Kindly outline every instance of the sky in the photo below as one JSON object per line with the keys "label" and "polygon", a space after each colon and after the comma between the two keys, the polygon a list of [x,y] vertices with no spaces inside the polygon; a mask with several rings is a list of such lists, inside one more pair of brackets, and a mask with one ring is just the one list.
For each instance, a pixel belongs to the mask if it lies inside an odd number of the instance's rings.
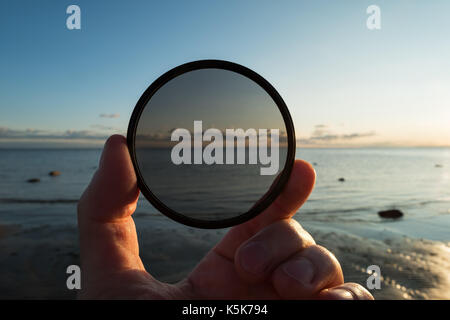
{"label": "sky", "polygon": [[[445,0],[349,1],[255,1],[112,1],[12,0],[0,2],[0,147],[42,147],[101,146],[108,135],[116,133],[125,134],[133,108],[144,90],[161,74],[185,62],[202,59],[220,59],[236,62],[252,69],[268,80],[282,96],[290,111],[295,125],[298,145],[306,147],[427,146],[450,146],[450,17],[450,2]],[[81,8],[81,30],[71,30],[66,27],[67,7],[74,4]],[[381,9],[381,30],[368,30],[366,8],[375,4]]]}

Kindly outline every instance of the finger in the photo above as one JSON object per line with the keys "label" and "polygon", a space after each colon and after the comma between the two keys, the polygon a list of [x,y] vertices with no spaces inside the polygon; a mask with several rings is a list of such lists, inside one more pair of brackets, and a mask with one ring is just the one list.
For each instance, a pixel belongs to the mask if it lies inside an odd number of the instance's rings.
{"label": "finger", "polygon": [[331,288],[322,290],[318,296],[319,299],[332,300],[374,300],[374,299],[370,292],[360,285],[356,283],[347,283]]}
{"label": "finger", "polygon": [[92,180],[80,199],[80,208],[84,210],[85,214],[80,217],[86,220],[93,220],[99,222],[108,222],[119,221],[130,216],[134,212],[139,194],[136,177],[129,154],[125,137],[118,135],[113,135],[106,141],[102,155],[100,160],[99,167]]}
{"label": "finger", "polygon": [[236,250],[241,244],[266,226],[276,221],[292,217],[301,206],[305,202],[312,190],[315,182],[315,171],[309,163],[301,160],[295,160],[290,177],[284,189],[274,202],[265,210],[261,214],[245,223],[234,227],[227,233],[219,244],[215,247],[215,251],[219,254],[229,259],[233,259]]}
{"label": "finger", "polygon": [[303,204],[307,199],[312,191],[315,183],[315,171],[311,165],[307,162],[302,160],[295,160],[292,171],[287,184],[279,196],[275,200],[264,212],[248,222],[244,225],[255,232],[255,233],[264,227],[278,220],[291,218]]}
{"label": "finger", "polygon": [[129,269],[144,269],[139,257],[138,242],[134,223],[131,215],[135,210],[139,194],[135,175],[130,158],[125,138],[116,134],[108,139],[105,145],[98,169],[89,185],[83,194],[78,204],[78,220],[80,239],[80,247],[82,267],[82,274],[86,281],[106,276],[111,273]]}
{"label": "finger", "polygon": [[315,295],[325,288],[343,284],[343,274],[339,263],[332,253],[318,245],[313,245],[299,252],[277,267],[277,268],[272,274],[272,284],[277,293],[284,299],[304,299]]}
{"label": "finger", "polygon": [[256,283],[264,281],[279,264],[295,253],[314,244],[313,238],[302,228],[298,222],[292,219],[284,219],[268,226],[246,241],[240,246],[236,252],[234,261],[237,272],[241,279],[249,283]]}

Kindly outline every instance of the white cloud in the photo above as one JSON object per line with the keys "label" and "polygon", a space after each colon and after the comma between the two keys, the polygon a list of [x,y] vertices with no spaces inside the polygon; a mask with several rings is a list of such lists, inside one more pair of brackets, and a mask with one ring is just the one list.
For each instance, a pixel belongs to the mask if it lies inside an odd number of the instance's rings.
{"label": "white cloud", "polygon": [[99,115],[99,117],[104,118],[108,118],[112,119],[115,118],[119,118],[120,116],[120,114],[115,114],[117,113],[111,114],[107,114],[103,113]]}
{"label": "white cloud", "polygon": [[5,127],[0,127],[0,137],[2,140],[27,139],[37,140],[50,139],[94,139],[101,140],[105,139],[109,136],[105,133],[91,130],[77,130],[55,131],[36,129],[31,128],[23,130],[17,129],[12,129]]}
{"label": "white cloud", "polygon": [[352,142],[361,138],[367,138],[372,137],[377,135],[374,131],[363,132],[343,133],[336,133],[327,126],[322,124],[320,125],[315,125],[314,129],[309,138],[298,139],[298,142],[302,144],[313,145],[320,145],[324,143],[339,144]]}

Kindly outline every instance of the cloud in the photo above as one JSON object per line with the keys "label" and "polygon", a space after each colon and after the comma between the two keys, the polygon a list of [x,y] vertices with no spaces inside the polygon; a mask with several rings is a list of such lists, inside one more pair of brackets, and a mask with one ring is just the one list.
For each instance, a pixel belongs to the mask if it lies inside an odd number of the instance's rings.
{"label": "cloud", "polygon": [[136,140],[141,140],[157,142],[164,141],[170,141],[170,134],[165,133],[161,132],[154,132],[152,133],[142,133],[136,134]]}
{"label": "cloud", "polygon": [[12,129],[5,127],[0,127],[0,138],[9,140],[20,139],[42,140],[49,139],[92,139],[101,140],[106,139],[109,135],[103,133],[90,130],[75,130],[57,131],[53,131],[37,129],[26,129],[24,130]]}
{"label": "cloud", "polygon": [[309,138],[310,140],[323,141],[331,141],[335,140],[346,141],[364,137],[368,137],[375,136],[375,132],[363,132],[365,133],[361,133],[341,134],[342,135],[332,134],[314,135]]}
{"label": "cloud", "polygon": [[[6,127],[0,127],[0,142],[18,143],[25,141],[32,143],[47,141],[67,142],[84,141],[88,143],[94,142],[99,143],[107,139],[112,133],[126,134],[118,128],[111,126],[105,126],[98,124],[90,125],[90,130],[75,130],[55,131],[32,128],[24,129],[13,129]],[[314,127],[312,134],[309,137],[296,140],[300,144],[314,146],[336,146],[355,143],[359,139],[372,137],[377,135],[374,131],[346,133],[336,133],[329,129],[324,125],[319,125]],[[168,131],[156,131],[137,134],[137,139],[142,142],[158,145],[167,145],[170,141],[170,135],[172,130]],[[288,140],[285,131],[280,133],[280,143],[283,144]]]}
{"label": "cloud", "polygon": [[314,137],[324,136],[327,135],[332,135],[329,132],[328,127],[325,125],[321,124],[314,126],[314,130],[311,136]]}
{"label": "cloud", "polygon": [[[172,146],[180,140],[172,141],[171,138],[172,132],[177,129],[175,128],[168,131],[160,130],[154,130],[150,132],[140,132],[136,134],[136,142],[139,146],[146,147],[155,147],[153,146],[162,147]],[[287,142],[287,134],[285,130],[281,130],[279,134],[279,146],[286,146]],[[226,143],[226,131],[218,129],[222,135],[223,139],[223,143]],[[258,140],[259,134],[253,135],[250,131],[248,137],[254,137]],[[271,142],[271,135],[269,131],[267,137],[269,145]],[[190,132],[191,144],[194,140],[194,136],[193,132]],[[236,137],[244,137],[243,132],[236,133]],[[203,140],[203,144],[206,145],[210,143],[210,141]],[[249,140],[245,139],[245,143],[247,144]],[[204,136],[206,129],[202,133]]]}
{"label": "cloud", "polygon": [[111,114],[107,114],[103,113],[99,115],[99,117],[104,118],[111,118],[109,119],[115,118],[119,118],[120,116],[120,114],[115,114],[117,113]]}
{"label": "cloud", "polygon": [[376,132],[374,131],[369,131],[371,132],[359,133],[345,134],[340,136],[341,139],[347,140],[351,140],[357,138],[369,137],[376,136]]}
{"label": "cloud", "polygon": [[102,124],[94,124],[89,127],[100,130],[111,131],[117,131],[121,130],[117,127],[101,125]]}
{"label": "cloud", "polygon": [[346,134],[338,134],[329,129],[327,125],[316,125],[310,137],[298,140],[299,143],[311,145],[315,144],[332,143],[339,144],[346,143],[361,138],[372,137],[377,135],[374,131],[362,132],[357,132]]}

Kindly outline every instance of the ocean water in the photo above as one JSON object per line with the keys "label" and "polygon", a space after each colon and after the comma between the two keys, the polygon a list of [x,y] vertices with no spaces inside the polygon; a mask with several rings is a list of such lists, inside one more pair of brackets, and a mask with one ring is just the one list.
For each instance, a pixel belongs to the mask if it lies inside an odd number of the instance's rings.
{"label": "ocean water", "polygon": [[[277,173],[281,171],[286,161],[287,148],[280,147],[276,165],[270,157],[270,164],[260,164],[258,152],[253,153],[258,164],[249,164],[249,150],[244,148],[238,151],[234,148],[234,163],[237,163],[237,154],[243,152],[245,156],[244,164],[236,165],[225,165],[221,164],[207,165],[176,165],[171,161],[171,148],[141,148],[136,150],[136,155],[140,170],[148,186],[156,197],[169,207],[187,217],[204,220],[222,220],[236,217],[250,210],[267,192],[277,177]],[[273,166],[274,171],[273,175],[261,175],[261,169]],[[224,147],[222,161],[225,161],[226,150]]]}
{"label": "ocean water", "polygon": [[[297,158],[305,159],[314,165],[317,173],[317,180],[315,188],[310,198],[296,217],[303,224],[326,230],[335,230],[368,237],[379,238],[404,235],[414,238],[420,238],[450,242],[450,148],[359,148],[357,149],[297,149]],[[56,149],[42,150],[30,149],[24,150],[0,149],[0,224],[14,224],[29,227],[47,225],[59,225],[76,224],[76,203],[95,171],[101,154],[101,149],[76,149],[70,150]],[[136,213],[150,222],[158,213],[145,198],[141,198]],[[385,220],[378,217],[376,212],[392,208],[401,209],[405,214],[404,218],[394,221]],[[249,187],[246,193],[240,195],[242,199],[254,197],[254,191]],[[230,176],[228,182],[231,186],[239,183],[239,177]],[[61,176],[51,177],[47,174],[53,170],[61,171]],[[40,178],[40,183],[29,183],[25,181],[31,178]],[[345,178],[345,182],[337,181],[341,177]]]}

